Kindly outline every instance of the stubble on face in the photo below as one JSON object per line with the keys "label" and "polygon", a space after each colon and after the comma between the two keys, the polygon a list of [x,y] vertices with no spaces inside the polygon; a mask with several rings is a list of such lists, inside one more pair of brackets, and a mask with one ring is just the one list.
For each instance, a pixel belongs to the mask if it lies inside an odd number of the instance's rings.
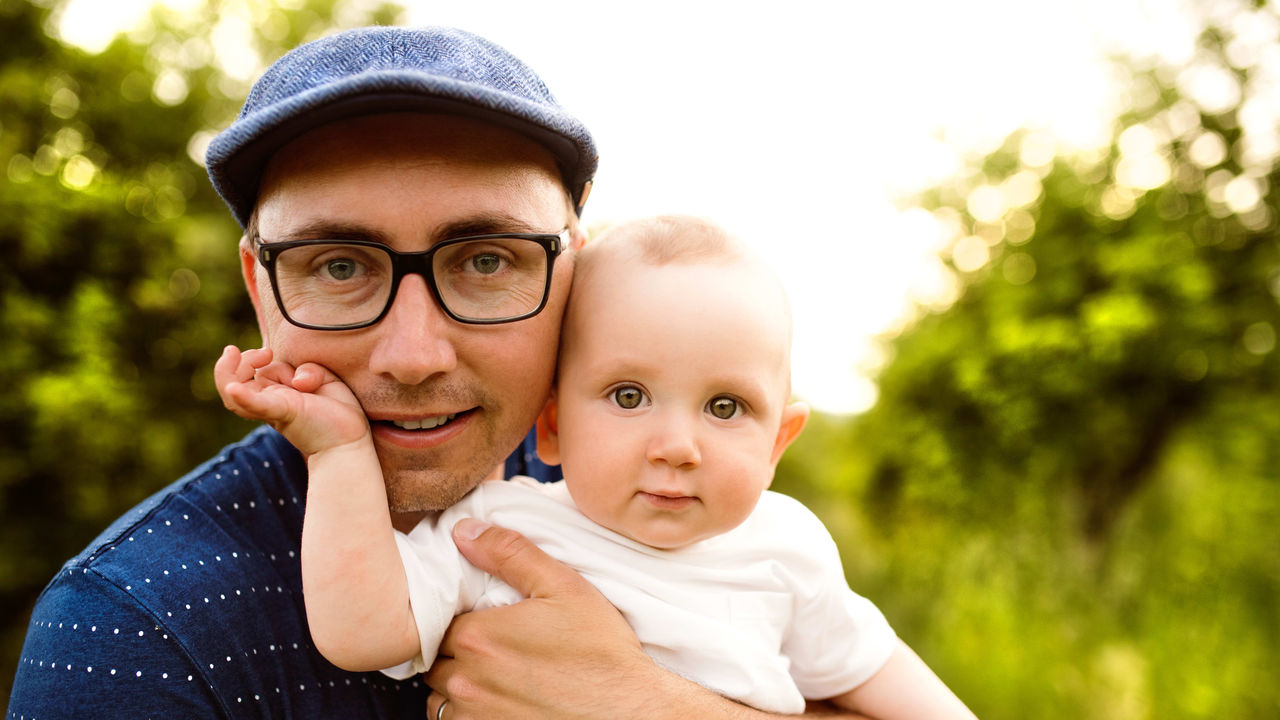
{"label": "stubble on face", "polygon": [[[393,513],[410,513],[444,509],[456,503],[503,461],[512,448],[504,449],[499,446],[499,428],[478,422],[472,430],[480,432],[480,443],[473,444],[470,452],[458,453],[459,448],[449,445],[433,450],[419,450],[411,453],[375,443],[385,482],[389,506]],[[483,408],[487,411],[496,410],[498,400],[476,383],[463,384],[446,378],[433,378],[422,384],[412,386],[389,383],[370,388],[361,399],[369,405],[383,404],[398,407],[450,405]]]}

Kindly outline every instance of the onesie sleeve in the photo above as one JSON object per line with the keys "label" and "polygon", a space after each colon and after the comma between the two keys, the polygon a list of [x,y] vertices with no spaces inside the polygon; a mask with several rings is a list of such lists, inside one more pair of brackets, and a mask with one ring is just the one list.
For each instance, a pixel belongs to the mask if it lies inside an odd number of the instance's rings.
{"label": "onesie sleeve", "polygon": [[408,583],[410,604],[419,636],[420,650],[417,656],[402,664],[382,671],[385,675],[400,680],[409,678],[426,671],[435,660],[443,635],[455,614],[461,611],[463,574],[460,566],[461,558],[447,530],[435,517],[428,517],[407,534],[396,531],[395,537]]}
{"label": "onesie sleeve", "polygon": [[791,661],[791,673],[804,698],[823,699],[840,695],[861,685],[884,666],[897,644],[896,635],[881,611],[869,600],[849,588],[834,540],[816,517],[797,502],[793,527],[804,528],[791,536],[801,538],[804,546],[794,549],[805,556],[805,562],[790,563],[792,568],[805,568],[796,577],[797,592],[794,622],[783,643],[783,652]]}
{"label": "onesie sleeve", "polygon": [[420,651],[416,657],[400,665],[382,670],[385,675],[397,679],[405,679],[427,671],[435,659],[444,634],[455,615],[473,609],[485,590],[488,576],[465,560],[454,543],[450,532],[457,521],[465,517],[485,517],[486,490],[483,484],[443,513],[428,515],[407,534],[396,532],[395,537],[408,583],[410,604],[419,635]]}

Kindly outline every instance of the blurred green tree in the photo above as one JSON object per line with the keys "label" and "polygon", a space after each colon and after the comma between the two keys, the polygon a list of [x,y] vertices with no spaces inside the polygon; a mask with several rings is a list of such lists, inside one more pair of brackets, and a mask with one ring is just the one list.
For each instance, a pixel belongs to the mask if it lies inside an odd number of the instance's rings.
{"label": "blurred green tree", "polygon": [[[891,359],[878,378],[882,399],[872,411],[849,421],[818,417],[785,458],[777,485],[818,507],[842,544],[853,584],[882,605],[901,632],[985,718],[1268,718],[1280,715],[1280,694],[1271,679],[1280,648],[1280,512],[1276,345],[1280,267],[1274,229],[1276,129],[1274,71],[1276,12],[1226,4],[1206,26],[1202,53],[1184,67],[1149,66],[1133,72],[1132,107],[1103,153],[1054,157],[1037,133],[1019,134],[981,164],[923,197],[920,204],[956,237],[947,257],[960,289],[948,307],[924,311],[906,331],[886,341]],[[258,342],[231,250],[238,233],[197,163],[203,138],[232,118],[247,87],[213,52],[219,3],[180,16],[161,9],[143,26],[95,55],[57,41],[58,1],[0,0],[0,252],[0,444],[0,692],[7,694],[32,599],[57,567],[117,515],[245,431],[246,425],[220,409],[208,371],[222,344]],[[323,0],[251,4],[250,65],[337,27],[394,19],[395,10]]]}
{"label": "blurred green tree", "polygon": [[[0,0],[0,180],[0,386],[0,546],[0,695],[7,696],[34,597],[63,561],[79,550],[115,517],[245,432],[248,425],[223,410],[211,386],[210,367],[224,343],[258,344],[255,324],[233,256],[239,231],[203,175],[201,139],[233,118],[248,88],[215,63],[212,37],[221,17],[217,1],[180,15],[159,7],[143,26],[95,55],[56,40],[60,3]],[[252,3],[248,54],[270,59],[288,47],[339,27],[396,20],[396,7],[339,8],[333,0],[316,0],[280,6]]]}
{"label": "blurred green tree", "polygon": [[[1280,248],[1275,235],[1280,116],[1274,58],[1279,52],[1276,9],[1220,4],[1208,20],[1196,56],[1183,67],[1133,65],[1129,111],[1118,120],[1111,145],[1096,153],[1060,154],[1039,133],[1021,132],[969,171],[923,195],[919,204],[954,238],[944,258],[957,280],[957,296],[942,309],[923,310],[905,331],[886,341],[890,359],[878,376],[880,398],[873,410],[821,435],[842,471],[799,493],[841,493],[861,514],[831,513],[842,527],[855,583],[883,602],[898,626],[984,718],[1271,718],[1280,713],[1280,688],[1270,676],[1280,660],[1280,535],[1275,518],[1280,507],[1280,352]],[[804,449],[779,474],[798,478]]]}

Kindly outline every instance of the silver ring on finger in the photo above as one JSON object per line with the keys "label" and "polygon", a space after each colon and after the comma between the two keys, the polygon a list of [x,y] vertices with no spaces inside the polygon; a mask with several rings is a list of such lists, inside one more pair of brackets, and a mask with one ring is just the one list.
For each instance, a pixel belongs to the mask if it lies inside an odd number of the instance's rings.
{"label": "silver ring on finger", "polygon": [[442,701],[437,710],[435,714],[435,720],[443,720],[444,714],[443,716],[444,710],[449,701],[446,697]]}

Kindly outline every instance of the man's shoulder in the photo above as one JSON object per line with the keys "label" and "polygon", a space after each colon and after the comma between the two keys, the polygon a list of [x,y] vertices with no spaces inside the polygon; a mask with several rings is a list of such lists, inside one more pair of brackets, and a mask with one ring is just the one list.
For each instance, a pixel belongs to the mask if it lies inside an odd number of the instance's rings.
{"label": "man's shoulder", "polygon": [[[142,706],[162,708],[170,716],[199,715],[197,708],[220,708],[220,713],[257,707],[249,713],[283,717],[282,709],[303,707],[299,699],[355,692],[403,696],[394,682],[375,676],[346,674],[326,663],[310,645],[302,596],[298,553],[305,494],[305,462],[274,430],[260,429],[125,514],[63,568],[43,592],[32,615],[10,710],[53,715],[98,692],[131,699],[119,716],[145,716]],[[94,716],[114,717],[98,707]]]}
{"label": "man's shoulder", "polygon": [[[119,566],[121,562],[150,557],[159,545],[164,552],[165,544],[135,545],[147,535],[154,540],[183,540],[206,544],[224,542],[233,537],[245,540],[243,532],[209,535],[202,523],[211,523],[224,528],[246,528],[261,532],[300,523],[306,474],[305,461],[278,433],[264,426],[252,432],[241,441],[226,447],[217,455],[120,516],[64,568],[95,566],[106,569]],[[254,518],[252,511],[271,511],[267,516]]]}
{"label": "man's shoulder", "polygon": [[52,589],[63,583],[63,595],[73,598],[82,590],[108,588],[155,615],[160,624],[206,628],[210,617],[235,613],[234,603],[214,604],[226,594],[285,592],[294,579],[305,495],[305,462],[279,434],[264,426],[119,517],[78,555],[67,562],[41,597],[42,605]]}
{"label": "man's shoulder", "polygon": [[21,662],[32,666],[58,668],[80,682],[105,678],[188,678],[193,688],[216,686],[218,669],[211,657],[243,642],[259,623],[244,621],[276,603],[258,603],[257,596],[293,594],[287,563],[296,552],[296,532],[301,523],[301,497],[306,474],[299,475],[300,459],[275,432],[261,428],[121,516],[59,571],[42,593],[34,609]]}
{"label": "man's shoulder", "polygon": [[[231,598],[251,593],[289,592],[295,580],[306,483],[305,462],[276,432],[263,427],[124,514],[61,570],[63,576],[93,576],[156,614],[161,623],[207,627],[209,618],[236,612]],[[204,617],[193,614],[203,605]]]}

